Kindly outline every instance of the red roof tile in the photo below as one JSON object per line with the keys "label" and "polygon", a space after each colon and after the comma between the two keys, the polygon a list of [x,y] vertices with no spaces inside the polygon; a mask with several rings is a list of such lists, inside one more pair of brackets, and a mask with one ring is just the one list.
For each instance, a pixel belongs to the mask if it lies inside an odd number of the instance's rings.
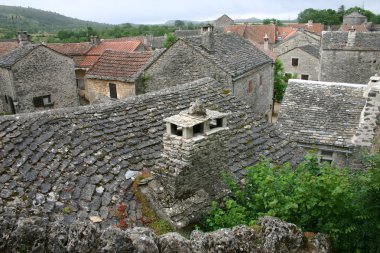
{"label": "red roof tile", "polygon": [[249,40],[252,44],[263,52],[268,56],[274,61],[275,61],[277,57],[276,53],[271,50],[265,50],[263,45],[262,44],[258,44],[258,43],[251,40]]}
{"label": "red roof tile", "polygon": [[281,37],[281,40],[283,40],[287,37],[291,35],[297,31],[294,28],[290,27],[282,26],[278,26],[277,29],[277,37]]}
{"label": "red roof tile", "polygon": [[128,52],[133,52],[142,44],[141,41],[133,40],[135,41],[103,41],[99,44],[93,47],[88,53],[88,55],[101,55],[107,50],[119,51]]}
{"label": "red roof tile", "polygon": [[100,58],[100,55],[88,55],[80,62],[79,63],[79,67],[84,68],[88,68],[94,65],[96,61]]}
{"label": "red roof tile", "polygon": [[237,33],[245,38],[256,42],[263,45],[265,36],[266,34],[269,38],[269,42],[270,44],[274,44],[276,40],[276,26],[272,24],[270,25],[237,25],[225,27],[224,31],[229,32],[233,32]]}
{"label": "red roof tile", "polygon": [[4,55],[8,53],[14,49],[18,47],[18,45],[19,45],[17,41],[5,41],[7,42],[3,41],[5,42],[0,42],[0,56]]}
{"label": "red roof tile", "polygon": [[153,55],[153,51],[143,52],[135,52],[133,53],[127,52],[107,51],[103,53],[103,54],[89,71],[88,70],[87,77],[89,78],[93,78],[111,80],[129,81],[133,81],[134,75],[138,73]]}
{"label": "red roof tile", "polygon": [[82,42],[80,43],[53,43],[47,44],[47,48],[48,47],[58,52],[69,56],[73,56],[84,55],[94,46],[87,42]]}
{"label": "red roof tile", "polygon": [[342,25],[339,29],[339,31],[347,32],[352,28],[354,28],[356,32],[368,32],[368,30],[365,24],[360,24],[362,25]]}
{"label": "red roof tile", "polygon": [[305,30],[316,34],[321,35],[322,31],[324,31],[324,25],[321,23],[314,23],[310,24],[306,23],[296,23],[292,24],[287,24],[287,26],[294,28],[301,29],[305,29]]}

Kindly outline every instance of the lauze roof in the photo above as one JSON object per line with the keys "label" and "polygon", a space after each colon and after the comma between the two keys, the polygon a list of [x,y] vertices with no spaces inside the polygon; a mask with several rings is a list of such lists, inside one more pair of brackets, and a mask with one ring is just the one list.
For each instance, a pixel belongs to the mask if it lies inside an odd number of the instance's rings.
{"label": "lauze roof", "polygon": [[278,121],[283,131],[293,140],[301,143],[326,145],[342,147],[352,147],[352,139],[358,128],[360,120],[360,116],[365,104],[366,99],[362,96],[365,85],[321,82],[294,79],[289,81],[283,102],[280,109]]}
{"label": "lauze roof", "polygon": [[160,156],[163,147],[162,140],[165,129],[164,118],[174,115],[185,109],[197,98],[202,99],[208,109],[231,113],[228,122],[232,137],[229,141],[229,168],[240,178],[244,172],[244,167],[253,164],[263,155],[272,159],[276,163],[290,162],[294,164],[300,161],[304,153],[296,144],[285,139],[276,127],[254,116],[250,108],[231,95],[224,93],[220,84],[209,77],[197,81],[154,93],[133,97],[108,104],[53,110],[43,112],[0,117],[0,217],[14,222],[19,216],[43,215],[53,221],[60,218],[69,223],[76,219],[88,219],[91,215],[100,216],[103,222],[99,223],[102,227],[116,224],[115,210],[120,203],[126,203],[131,225],[142,225],[140,206],[130,188],[132,182],[130,178],[125,176],[127,171],[134,170],[151,169]]}
{"label": "lauze roof", "polygon": [[323,32],[322,36],[321,47],[324,50],[347,50],[380,51],[380,32],[355,32],[355,41],[351,46],[347,47],[348,38],[349,32],[333,31],[335,32]]}

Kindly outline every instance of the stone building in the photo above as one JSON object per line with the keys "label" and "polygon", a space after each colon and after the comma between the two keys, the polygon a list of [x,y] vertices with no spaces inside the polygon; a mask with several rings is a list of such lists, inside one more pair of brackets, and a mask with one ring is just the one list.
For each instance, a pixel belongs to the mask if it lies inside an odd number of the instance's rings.
{"label": "stone building", "polygon": [[321,38],[319,35],[303,30],[297,30],[290,34],[284,39],[282,40],[274,46],[273,50],[276,54],[280,55],[293,49],[299,47],[303,46],[310,45],[317,47],[320,47],[320,42]]}
{"label": "stone building", "polygon": [[313,45],[306,45],[297,47],[278,56],[278,60],[279,58],[283,64],[284,72],[289,74],[296,75],[296,78],[300,79],[309,80],[318,80],[319,72],[318,74],[319,68],[319,61],[320,57],[319,48]]}
{"label": "stone building", "polygon": [[300,80],[290,79],[283,102],[280,109],[278,122],[283,132],[291,139],[297,142],[302,146],[308,149],[316,149],[320,157],[321,161],[331,163],[343,167],[357,168],[364,167],[359,163],[358,158],[360,149],[366,149],[372,151],[379,149],[379,136],[378,119],[380,111],[380,77],[374,75],[367,85]]}
{"label": "stone building", "polygon": [[78,106],[78,100],[76,85],[75,86],[74,64],[73,60],[42,45],[35,45],[26,43],[13,50],[0,58],[0,112],[5,113],[19,113],[36,111],[55,108]]}
{"label": "stone building", "polygon": [[139,78],[139,73],[143,68],[152,58],[154,54],[154,51],[136,53],[109,51],[105,51],[99,59],[87,73],[85,77],[85,97],[91,104],[98,96],[103,96],[115,99],[120,99],[135,95],[136,94],[135,90],[136,82],[141,81]]}
{"label": "stone building", "polygon": [[241,99],[254,108],[255,112],[259,114],[267,114],[270,119],[273,91],[273,63],[272,59],[248,41],[233,33],[213,33],[212,26],[208,26],[201,36],[185,38],[177,40],[174,44],[162,53],[158,58],[148,65],[144,72],[146,81],[144,83],[144,92],[158,90],[204,77],[212,77],[219,81],[225,89],[225,93],[231,93]]}
{"label": "stone building", "polygon": [[321,36],[322,32],[326,29],[325,28],[324,24],[320,23],[314,23],[313,20],[310,20],[306,23],[292,23],[286,24],[286,26],[291,27],[300,31],[305,31]]}
{"label": "stone building", "polygon": [[234,20],[230,18],[230,17],[225,14],[224,14],[213,22],[213,25],[217,31],[218,30],[223,31],[224,28],[228,26],[234,25]]}
{"label": "stone building", "polygon": [[[210,130],[203,138],[215,143],[203,152],[215,151],[213,159],[220,155],[220,160],[226,162],[226,168],[238,179],[242,179],[246,167],[255,164],[263,155],[277,164],[288,162],[294,165],[303,159],[304,152],[299,146],[285,138],[278,128],[257,115],[251,108],[231,94],[226,94],[221,84],[210,78],[206,78],[144,95],[131,97],[110,103],[72,108],[65,108],[36,113],[0,116],[0,203],[0,220],[5,220],[13,227],[20,217],[42,216],[52,225],[58,222],[69,225],[76,220],[91,221],[99,228],[113,227],[124,222],[131,227],[145,225],[141,206],[132,187],[133,178],[143,171],[151,171],[155,165],[159,165],[168,153],[173,158],[175,153],[185,151],[165,148],[168,143],[176,144],[174,140],[182,136],[164,136],[166,123],[175,123],[171,117],[179,114],[198,98],[203,102],[205,109],[220,113],[209,114]],[[196,163],[190,172],[201,174],[199,180],[212,182],[210,175],[198,172],[202,165]],[[183,142],[206,144],[196,134]],[[182,216],[182,220],[177,220],[184,225],[194,218]],[[200,153],[193,153],[195,157],[201,157],[200,162],[208,160]],[[209,203],[194,202],[206,207],[203,211],[208,211]],[[224,139],[216,141],[217,134],[223,134]],[[115,211],[121,211],[123,215],[115,215]],[[198,151],[190,148],[190,153]],[[182,120],[177,124],[184,126]],[[176,133],[182,129],[176,127]],[[197,184],[202,187],[206,185]]]}
{"label": "stone building", "polygon": [[360,25],[364,23],[367,23],[367,17],[357,12],[353,12],[349,14],[344,16],[343,19],[343,25],[352,25],[350,26],[356,25]]}
{"label": "stone building", "polygon": [[321,81],[357,83],[367,83],[368,77],[380,72],[380,32],[366,32],[362,33],[352,30],[348,32],[325,32],[322,34],[321,49],[321,55],[319,77],[320,82]]}

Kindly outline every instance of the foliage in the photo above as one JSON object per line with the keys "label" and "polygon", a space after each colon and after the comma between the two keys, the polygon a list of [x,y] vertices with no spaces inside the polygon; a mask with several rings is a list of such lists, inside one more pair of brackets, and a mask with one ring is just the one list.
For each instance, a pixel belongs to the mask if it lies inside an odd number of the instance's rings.
{"label": "foliage", "polygon": [[168,34],[166,40],[164,42],[163,46],[166,48],[170,47],[173,43],[174,44],[177,39],[175,35],[173,33],[169,33],[171,34]]}
{"label": "foliage", "polygon": [[269,19],[268,17],[267,19],[263,19],[263,24],[266,25],[273,23],[274,24],[278,26],[282,26],[283,24],[280,20],[273,18]]}
{"label": "foliage", "polygon": [[181,20],[175,20],[174,23],[175,26],[181,28],[185,26],[185,22]]}
{"label": "foliage", "polygon": [[277,58],[275,62],[274,69],[274,100],[277,102],[281,102],[285,93],[285,92],[289,78],[294,78],[295,76],[287,74],[284,74],[283,66],[281,60]]}
{"label": "foliage", "polygon": [[372,168],[367,171],[357,172],[353,174],[349,170],[336,168],[328,164],[318,165],[318,158],[314,155],[308,155],[303,163],[293,170],[287,165],[276,167],[266,160],[248,168],[243,185],[238,185],[232,178],[226,179],[233,196],[226,199],[220,207],[214,202],[210,214],[203,224],[204,230],[212,230],[224,227],[230,227],[240,224],[254,224],[259,217],[266,216],[275,216],[302,227],[304,231],[321,232],[329,235],[332,239],[334,252],[378,252],[380,246],[380,153],[368,158]]}
{"label": "foliage", "polygon": [[309,8],[304,10],[298,14],[298,22],[302,23],[306,23],[311,20],[316,23],[322,23],[326,25],[337,25],[341,24],[343,20],[343,16],[347,15],[355,11],[367,16],[369,22],[379,23],[377,15],[370,11],[359,7],[353,7],[346,10],[344,5],[341,5],[337,11],[330,9],[315,9]]}

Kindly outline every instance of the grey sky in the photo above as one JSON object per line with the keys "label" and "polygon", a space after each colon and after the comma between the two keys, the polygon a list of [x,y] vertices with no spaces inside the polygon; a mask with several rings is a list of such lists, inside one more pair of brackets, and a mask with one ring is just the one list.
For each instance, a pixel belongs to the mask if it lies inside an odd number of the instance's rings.
{"label": "grey sky", "polygon": [[339,1],[331,0],[185,0],[187,1],[180,0],[176,1],[172,0],[105,0],[0,0],[0,5],[8,5],[30,7],[56,12],[71,17],[87,20],[114,24],[127,23],[152,24],[157,23],[163,23],[168,20],[174,20],[178,19],[187,20],[211,20],[215,19],[223,14],[228,14],[232,19],[253,17],[260,18],[296,19],[298,13],[306,8],[325,9],[330,8],[336,10],[342,3],[346,8],[356,6],[364,7],[380,15],[380,0],[343,0]]}

